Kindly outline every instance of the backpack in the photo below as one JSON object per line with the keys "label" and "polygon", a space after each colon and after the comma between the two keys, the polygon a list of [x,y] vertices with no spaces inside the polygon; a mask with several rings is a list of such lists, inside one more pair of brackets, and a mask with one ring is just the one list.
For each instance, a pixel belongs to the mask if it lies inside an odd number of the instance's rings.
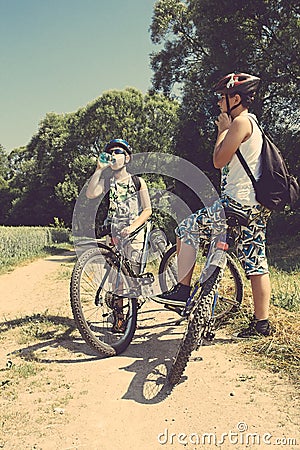
{"label": "backpack", "polygon": [[295,177],[290,174],[283,157],[280,151],[268,136],[264,132],[258,123],[256,122],[262,134],[263,143],[261,153],[261,174],[258,180],[255,179],[250,169],[238,148],[236,154],[244,168],[247,174],[250,178],[254,188],[256,196],[256,200],[261,204],[270,210],[280,211],[284,210],[285,206],[289,204],[293,205],[299,199],[299,185]]}

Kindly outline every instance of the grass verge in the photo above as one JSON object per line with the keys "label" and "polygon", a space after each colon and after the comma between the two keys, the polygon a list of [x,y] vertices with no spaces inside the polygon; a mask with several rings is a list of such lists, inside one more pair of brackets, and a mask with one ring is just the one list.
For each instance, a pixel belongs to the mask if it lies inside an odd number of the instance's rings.
{"label": "grass verge", "polygon": [[[241,341],[239,345],[242,353],[248,356],[248,359],[254,360],[256,364],[274,373],[278,373],[287,378],[300,390],[300,337],[299,329],[300,317],[300,312],[293,312],[287,311],[282,308],[272,305],[270,309],[270,321],[272,325],[273,331],[272,335],[268,337],[257,338],[250,340]],[[244,305],[243,309],[234,319],[231,325],[236,330],[240,329],[248,325],[249,318],[251,318],[250,305]]]}
{"label": "grass verge", "polygon": [[[270,315],[270,321],[273,329],[273,333],[270,337],[241,342],[240,347],[243,353],[263,367],[287,377],[300,389],[300,284],[300,262],[299,258],[300,254],[300,240],[299,235],[291,239],[280,242],[275,245],[270,246],[269,251],[270,276],[272,289]],[[246,281],[246,290],[245,297],[241,311],[232,321],[231,325],[236,330],[248,325],[249,320],[253,313],[252,298],[250,283]]]}
{"label": "grass verge", "polygon": [[68,243],[58,243],[46,246],[34,255],[30,256],[26,258],[18,259],[14,259],[8,260],[4,262],[0,265],[0,275],[6,273],[10,272],[16,268],[16,267],[25,265],[37,259],[49,256],[50,255],[57,255],[62,254],[67,251],[71,251],[74,250],[73,245]]}

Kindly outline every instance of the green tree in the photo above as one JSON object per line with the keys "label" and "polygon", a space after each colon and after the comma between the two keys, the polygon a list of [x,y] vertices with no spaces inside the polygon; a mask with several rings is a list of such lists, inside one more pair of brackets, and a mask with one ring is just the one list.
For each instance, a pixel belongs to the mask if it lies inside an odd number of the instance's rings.
{"label": "green tree", "polygon": [[[251,2],[242,2],[238,0],[191,0],[184,2],[177,0],[160,0],[156,2],[151,30],[152,41],[163,47],[151,56],[151,60],[154,73],[153,81],[155,90],[162,90],[166,93],[171,93],[176,83],[180,83],[183,95],[183,103],[187,102],[191,105],[191,94],[194,98],[194,102],[204,103],[209,113],[216,111],[211,105],[211,94],[212,86],[222,74],[238,70],[257,74],[263,78],[256,104],[256,111],[268,128],[273,131],[277,127],[286,129],[295,127],[298,121],[299,96],[294,96],[300,80],[299,57],[299,3],[295,0],[255,0]],[[204,119],[209,118],[210,113]]]}
{"label": "green tree", "polygon": [[8,160],[8,158],[3,146],[0,143],[0,177],[5,178],[7,174]]}
{"label": "green tree", "polygon": [[9,156],[8,181],[14,196],[7,220],[7,224],[35,224],[48,225],[56,216],[67,224],[71,224],[73,208],[79,193],[94,170],[98,156],[93,145],[97,137],[101,147],[112,138],[120,137],[129,141],[135,152],[147,152],[151,151],[172,152],[174,147],[174,135],[177,124],[178,103],[159,93],[144,95],[133,87],[121,91],[109,91],[74,113],[66,114],[48,113],[40,123],[38,131],[26,147],[14,150]]}
{"label": "green tree", "polygon": [[8,158],[6,153],[2,145],[0,143],[0,224],[6,223],[5,222],[11,205],[12,197],[8,182],[7,180],[8,176]]}
{"label": "green tree", "polygon": [[271,133],[286,157],[295,174],[299,175],[299,161],[297,148],[299,148],[299,134],[297,125],[299,118],[299,96],[294,95],[299,87],[299,3],[295,0],[254,0],[250,2],[242,2],[238,0],[158,0],[155,5],[151,29],[151,37],[153,42],[159,45],[160,49],[151,55],[151,63],[154,71],[153,88],[172,96],[179,92],[181,97],[181,125],[177,140],[177,154],[184,154],[203,169],[217,184],[218,174],[213,168],[210,161],[215,134],[214,118],[218,113],[212,87],[221,75],[235,71],[242,71],[256,74],[261,77],[262,81],[253,110],[261,120],[265,130]]}
{"label": "green tree", "polygon": [[51,222],[56,214],[59,203],[55,195],[54,186],[62,178],[67,162],[63,150],[68,131],[65,116],[53,113],[49,113],[41,122],[37,134],[33,136],[29,143],[26,147],[14,150],[9,156],[10,162],[10,186],[16,194],[16,198],[13,202],[8,221],[8,224],[16,225],[23,224],[31,225],[36,224],[47,224]]}

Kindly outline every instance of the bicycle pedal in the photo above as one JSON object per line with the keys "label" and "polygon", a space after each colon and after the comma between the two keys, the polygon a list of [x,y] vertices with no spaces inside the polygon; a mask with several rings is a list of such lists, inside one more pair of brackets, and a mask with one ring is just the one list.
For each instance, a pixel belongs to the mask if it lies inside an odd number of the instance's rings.
{"label": "bicycle pedal", "polygon": [[148,272],[149,273],[144,273],[138,276],[139,281],[144,285],[152,284],[154,281],[154,275],[152,273]]}

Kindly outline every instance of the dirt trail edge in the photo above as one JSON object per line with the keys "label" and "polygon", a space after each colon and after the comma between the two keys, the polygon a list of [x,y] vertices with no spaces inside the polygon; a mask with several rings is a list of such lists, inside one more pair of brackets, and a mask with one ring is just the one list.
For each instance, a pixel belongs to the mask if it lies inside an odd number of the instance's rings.
{"label": "dirt trail edge", "polygon": [[69,304],[69,281],[75,254],[68,252],[62,255],[40,259],[0,276],[0,415],[0,448],[7,450],[26,449],[59,450],[76,449],[105,450],[212,449],[233,450],[282,448],[292,450],[300,449],[299,405],[295,389],[278,375],[256,368],[240,354],[239,344],[235,344],[227,337],[217,335],[214,345],[205,346],[193,355],[193,359],[188,365],[183,381],[170,394],[164,387],[165,375],[182,333],[174,325],[174,321],[165,320],[165,311],[156,304],[149,302],[139,315],[139,326],[134,341],[123,355],[102,360],[84,343],[75,329]]}

